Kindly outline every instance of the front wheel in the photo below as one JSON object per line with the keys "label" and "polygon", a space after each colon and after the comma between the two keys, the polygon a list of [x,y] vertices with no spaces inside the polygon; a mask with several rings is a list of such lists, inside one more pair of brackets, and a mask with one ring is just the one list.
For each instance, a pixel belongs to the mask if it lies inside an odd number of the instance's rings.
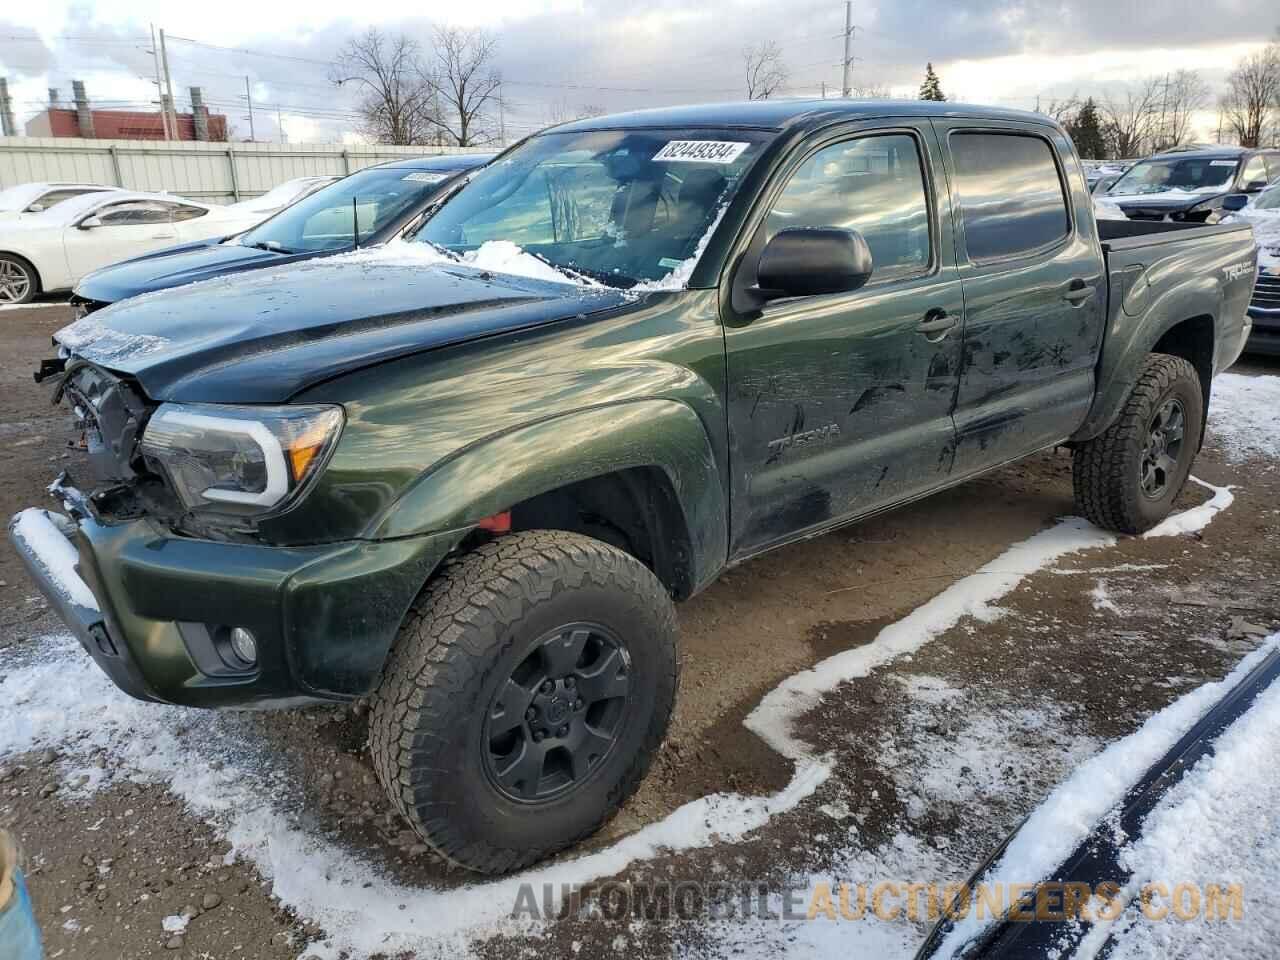
{"label": "front wheel", "polygon": [[0,305],[24,304],[30,302],[38,291],[39,284],[34,268],[24,260],[12,255],[0,254]]}
{"label": "front wheel", "polygon": [[1124,533],[1139,534],[1155,526],[1169,514],[1173,502],[1186,483],[1199,444],[1204,418],[1204,401],[1198,374],[1186,359],[1163,354],[1149,354],[1135,386],[1116,420],[1099,436],[1076,447],[1073,459],[1073,477],[1076,508],[1089,520],[1102,527]]}
{"label": "front wheel", "polygon": [[407,616],[373,702],[370,737],[375,770],[393,802],[427,844],[456,864],[484,873],[507,873],[550,855],[595,832],[637,788],[667,729],[677,687],[676,624],[671,600],[655,576],[636,559],[614,547],[578,534],[533,530],[501,537],[460,557],[425,588]]}

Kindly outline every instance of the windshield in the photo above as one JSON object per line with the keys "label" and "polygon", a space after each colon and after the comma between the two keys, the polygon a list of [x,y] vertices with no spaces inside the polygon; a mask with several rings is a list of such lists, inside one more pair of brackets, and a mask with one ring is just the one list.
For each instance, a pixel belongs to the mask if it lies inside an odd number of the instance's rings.
{"label": "windshield", "polygon": [[1226,189],[1236,175],[1239,160],[1218,158],[1188,157],[1180,158],[1142,161],[1136,164],[1115,183],[1108,192],[1114,195],[1138,195],[1177,190],[1188,192],[1210,192]]}
{"label": "windshield", "polygon": [[309,195],[238,238],[237,242],[246,246],[256,246],[287,253],[314,252],[349,248],[353,245],[353,224],[359,222],[359,239],[363,242],[434,193],[452,174],[447,172],[418,170],[402,167],[377,167],[357,172]]}
{"label": "windshield", "polygon": [[674,275],[686,281],[699,249],[767,139],[767,134],[740,130],[718,131],[629,130],[547,134],[535,137],[494,164],[483,169],[420,230],[415,239],[456,255],[471,254],[486,243],[523,250],[559,269],[618,287],[662,281]]}
{"label": "windshield", "polygon": [[24,184],[0,190],[0,211],[22,211],[39,196],[43,188],[38,185]]}
{"label": "windshield", "polygon": [[1260,209],[1280,211],[1280,184],[1267,189],[1258,194],[1254,200],[1253,205],[1256,209]]}

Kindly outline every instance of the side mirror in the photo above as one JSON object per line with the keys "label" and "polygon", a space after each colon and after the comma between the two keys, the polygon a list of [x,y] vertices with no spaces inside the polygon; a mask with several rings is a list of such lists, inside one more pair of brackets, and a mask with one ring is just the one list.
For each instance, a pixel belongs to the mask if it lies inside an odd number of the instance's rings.
{"label": "side mirror", "polygon": [[763,299],[851,292],[867,283],[873,272],[872,256],[864,237],[855,230],[832,228],[791,228],[780,231],[767,244],[761,254],[757,270],[757,286],[754,292]]}
{"label": "side mirror", "polygon": [[103,222],[97,215],[87,217],[78,223],[77,227],[82,230],[87,230],[103,226]]}
{"label": "side mirror", "polygon": [[29,205],[25,212],[34,213],[42,212],[48,208],[42,203],[37,201]]}
{"label": "side mirror", "polygon": [[1268,182],[1264,180],[1254,180],[1245,185],[1244,192],[1249,193],[1258,192],[1266,188]]}
{"label": "side mirror", "polygon": [[1222,208],[1224,211],[1235,212],[1243,209],[1247,206],[1249,198],[1243,194],[1232,194],[1223,198],[1222,203]]}

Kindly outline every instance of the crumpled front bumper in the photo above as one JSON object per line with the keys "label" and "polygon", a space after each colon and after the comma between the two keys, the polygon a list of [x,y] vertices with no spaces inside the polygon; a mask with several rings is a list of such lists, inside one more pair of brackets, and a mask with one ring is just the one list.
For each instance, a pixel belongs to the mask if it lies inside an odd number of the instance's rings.
{"label": "crumpled front bumper", "polygon": [[[108,524],[90,516],[67,516],[32,508],[12,518],[9,536],[35,583],[93,659],[123,691],[138,699],[204,707],[243,706],[276,707],[317,700],[349,700],[373,691],[406,610],[438,564],[457,543],[463,532],[378,541],[350,541],[295,548],[179,538],[147,518]],[[207,646],[213,626],[249,628],[257,639],[259,660],[253,669],[235,674],[208,668],[217,656]]]}

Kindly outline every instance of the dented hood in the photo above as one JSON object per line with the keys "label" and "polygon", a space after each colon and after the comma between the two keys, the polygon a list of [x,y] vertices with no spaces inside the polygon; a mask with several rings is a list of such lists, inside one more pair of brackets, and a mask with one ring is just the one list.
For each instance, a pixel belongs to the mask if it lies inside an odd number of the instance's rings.
{"label": "dented hood", "polygon": [[151,399],[194,402],[283,402],[316,383],[371,364],[477,338],[538,326],[616,306],[626,298],[620,290],[534,280],[452,264],[365,263],[319,260],[210,280],[125,300],[89,315],[55,334],[55,340],[73,354],[136,379]]}

